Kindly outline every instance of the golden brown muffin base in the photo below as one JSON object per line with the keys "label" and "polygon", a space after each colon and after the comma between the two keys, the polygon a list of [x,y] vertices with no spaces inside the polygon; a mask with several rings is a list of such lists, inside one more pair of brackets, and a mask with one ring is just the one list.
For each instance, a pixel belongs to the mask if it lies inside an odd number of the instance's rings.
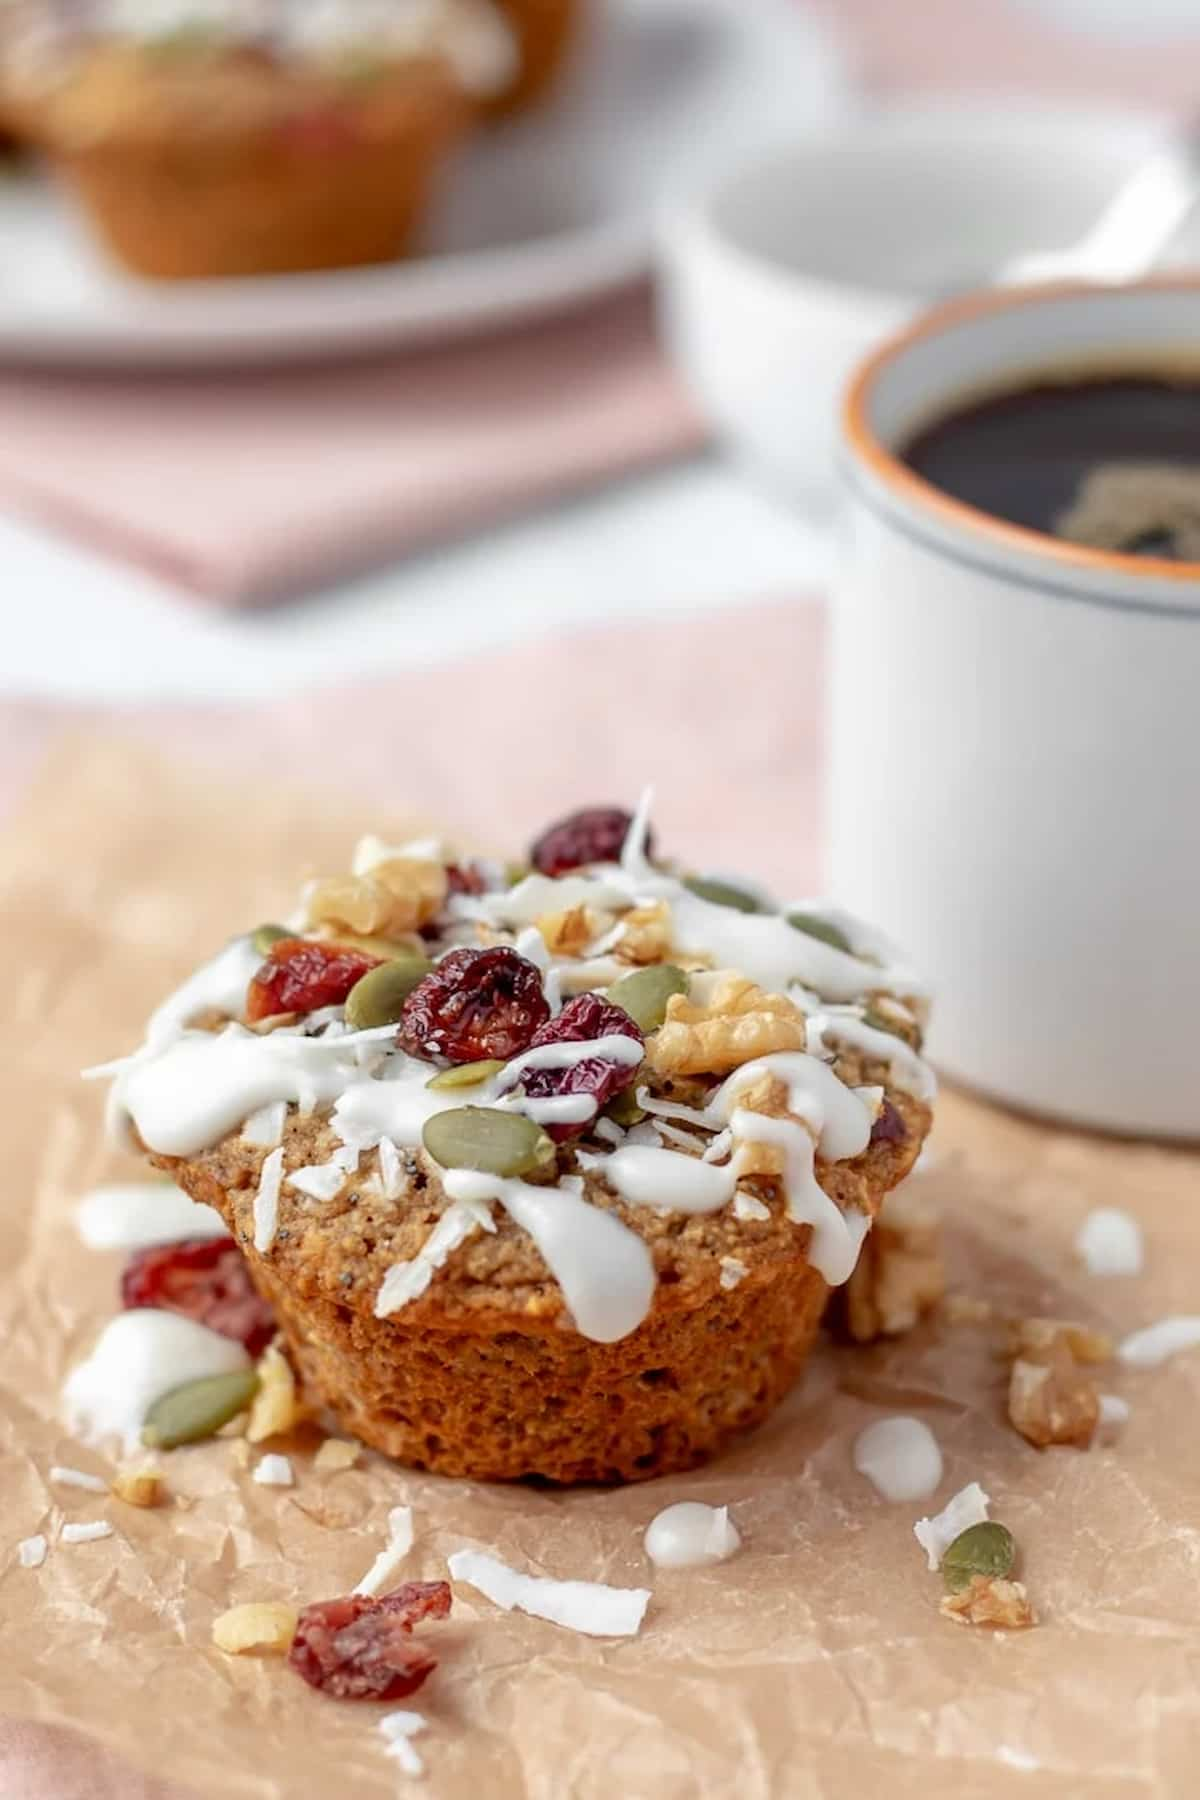
{"label": "golden brown muffin base", "polygon": [[[331,1202],[312,1203],[285,1184],[279,1197],[277,1239],[265,1255],[253,1247],[253,1201],[264,1153],[234,1134],[191,1163],[155,1156],[194,1198],[219,1209],[244,1250],[253,1279],[274,1305],[287,1346],[308,1386],[363,1440],[406,1463],[462,1478],[507,1479],[535,1476],[557,1482],[641,1480],[694,1466],[764,1419],[796,1380],[817,1329],[830,1290],[807,1261],[810,1230],[792,1223],[776,1197],[765,1220],[739,1220],[733,1211],[687,1216],[625,1205],[593,1171],[585,1176],[586,1197],[637,1233],[650,1249],[658,1280],[652,1311],[637,1331],[613,1345],[596,1344],[575,1330],[561,1293],[531,1239],[498,1206],[494,1233],[479,1233],[457,1249],[424,1294],[383,1320],[374,1317],[374,1300],[389,1266],[416,1255],[448,1203],[435,1166],[421,1153],[409,1154],[403,1195],[385,1200],[371,1180],[378,1163],[372,1151]],[[820,1183],[839,1205],[876,1213],[885,1193],[908,1174],[930,1125],[929,1110],[906,1094],[891,1093],[908,1133],[902,1144],[880,1142],[849,1163],[816,1164]],[[284,1171],[327,1161],[337,1142],[324,1118],[291,1115],[284,1137]],[[722,1258],[733,1256],[748,1272],[735,1288],[720,1287]]]}
{"label": "golden brown muffin base", "polygon": [[263,1262],[252,1263],[255,1280],[274,1305],[284,1337],[306,1385],[337,1412],[345,1427],[370,1445],[409,1465],[450,1476],[492,1480],[538,1477],[557,1483],[634,1482],[694,1467],[764,1420],[794,1384],[818,1328],[828,1290],[799,1253],[790,1269],[747,1278],[737,1288],[688,1307],[659,1302],[641,1328],[613,1345],[598,1344],[548,1323],[516,1330],[501,1314],[474,1321],[471,1331],[408,1324],[402,1314],[380,1321],[326,1301],[295,1303]]}
{"label": "golden brown muffin base", "polygon": [[387,133],[305,138],[272,126],[231,136],[170,136],[157,143],[113,138],[82,147],[50,143],[51,159],[82,202],[103,241],[127,268],[146,277],[168,280],[261,275],[350,267],[391,261],[411,248],[445,155],[467,123],[467,108],[448,83],[430,78],[391,119]]}
{"label": "golden brown muffin base", "polygon": [[517,40],[520,62],[519,74],[503,93],[486,104],[484,111],[493,117],[519,112],[533,106],[546,97],[558,78],[577,37],[584,10],[582,0],[497,0]]}

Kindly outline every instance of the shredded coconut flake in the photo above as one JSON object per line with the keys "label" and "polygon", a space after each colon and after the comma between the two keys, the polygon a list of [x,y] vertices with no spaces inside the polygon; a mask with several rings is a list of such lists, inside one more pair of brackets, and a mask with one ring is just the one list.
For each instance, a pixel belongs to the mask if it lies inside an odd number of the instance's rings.
{"label": "shredded coconut flake", "polygon": [[276,1238],[278,1207],[283,1165],[283,1148],[279,1147],[269,1153],[261,1167],[259,1183],[253,1203],[254,1247],[261,1255],[269,1250]]}
{"label": "shredded coconut flake", "polygon": [[383,1716],[377,1724],[386,1741],[385,1753],[399,1764],[405,1773],[417,1777],[425,1773],[423,1760],[410,1741],[412,1737],[426,1729],[428,1722],[424,1715],[414,1711],[398,1710]]}
{"label": "shredded coconut flake", "polygon": [[624,1133],[613,1119],[602,1117],[597,1119],[593,1129],[593,1135],[602,1142],[617,1146],[623,1141]]}
{"label": "shredded coconut flake", "polygon": [[937,1570],[947,1549],[963,1531],[988,1519],[989,1497],[978,1483],[971,1483],[953,1497],[939,1514],[919,1520],[914,1526],[914,1534],[927,1555],[929,1569]]}
{"label": "shredded coconut flake", "polygon": [[733,1209],[735,1217],[742,1221],[752,1220],[757,1221],[770,1220],[770,1209],[756,1197],[739,1190],[735,1195]]}
{"label": "shredded coconut flake", "polygon": [[356,1594],[374,1597],[389,1589],[412,1547],[414,1539],[412,1509],[404,1505],[391,1508],[388,1517],[388,1539],[384,1549],[378,1554],[367,1573],[352,1591]]}
{"label": "shredded coconut flake", "polygon": [[1084,1221],[1076,1237],[1076,1249],[1090,1274],[1098,1276],[1131,1276],[1142,1273],[1144,1262],[1142,1231],[1138,1223],[1130,1214],[1116,1208],[1099,1208],[1090,1213]]}
{"label": "shredded coconut flake", "polygon": [[287,1115],[287,1102],[271,1102],[250,1115],[243,1124],[241,1135],[244,1141],[254,1147],[270,1149],[280,1145]]}
{"label": "shredded coconut flake", "polygon": [[1131,1416],[1131,1409],[1129,1403],[1121,1397],[1103,1393],[1099,1398],[1099,1421],[1101,1425],[1110,1428],[1125,1424]]}
{"label": "shredded coconut flake", "polygon": [[31,1569],[39,1568],[46,1560],[48,1547],[46,1538],[39,1534],[20,1541],[17,1547],[18,1562],[20,1567]]}
{"label": "shredded coconut flake", "polygon": [[294,1476],[291,1462],[287,1456],[273,1453],[262,1456],[253,1473],[253,1480],[260,1485],[279,1487],[290,1487],[294,1485]]}
{"label": "shredded coconut flake", "polygon": [[107,1538],[113,1534],[113,1528],[106,1520],[64,1524],[60,1533],[61,1541],[65,1543],[82,1543]]}
{"label": "shredded coconut flake", "polygon": [[448,1567],[453,1578],[473,1586],[505,1611],[517,1610],[588,1635],[602,1637],[635,1635],[640,1628],[651,1595],[649,1590],[617,1588],[587,1581],[564,1581],[529,1576],[514,1570],[492,1556],[477,1551],[461,1550],[448,1557]]}
{"label": "shredded coconut flake", "polygon": [[736,1288],[745,1278],[749,1272],[748,1266],[736,1257],[724,1256],[720,1260],[720,1285],[723,1290],[729,1291]]}
{"label": "shredded coconut flake", "polygon": [[306,1196],[325,1203],[335,1198],[344,1184],[346,1177],[346,1169],[334,1161],[321,1165],[310,1165],[295,1170],[286,1179],[288,1185]]}
{"label": "shredded coconut flake", "polygon": [[1130,1366],[1139,1367],[1156,1367],[1179,1352],[1200,1346],[1200,1315],[1175,1315],[1166,1318],[1127,1337],[1120,1345],[1118,1353],[1121,1361]]}
{"label": "shredded coconut flake", "polygon": [[105,1493],[109,1491],[109,1484],[103,1479],[78,1469],[56,1465],[51,1467],[49,1474],[50,1480],[58,1484],[97,1493]]}
{"label": "shredded coconut flake", "polygon": [[401,1195],[403,1184],[403,1163],[399,1150],[391,1138],[384,1136],[379,1139],[378,1150],[379,1168],[383,1197],[392,1201]]}

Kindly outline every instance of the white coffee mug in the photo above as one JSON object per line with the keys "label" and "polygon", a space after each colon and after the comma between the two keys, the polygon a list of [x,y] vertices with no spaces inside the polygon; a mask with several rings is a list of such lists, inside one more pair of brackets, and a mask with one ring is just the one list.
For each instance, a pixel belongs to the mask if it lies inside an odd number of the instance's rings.
{"label": "white coffee mug", "polygon": [[862,364],[845,401],[840,452],[849,511],[845,563],[834,609],[830,818],[832,891],[851,908],[886,927],[930,976],[936,992],[930,1053],[949,1075],[1020,1108],[1121,1133],[1200,1138],[1200,566],[1084,549],[1001,521],[948,497],[907,468],[897,455],[916,429],[967,399],[1051,370],[1193,366],[1200,380],[1200,282],[1175,279],[1120,290],[1040,289],[972,297],[931,314]]}

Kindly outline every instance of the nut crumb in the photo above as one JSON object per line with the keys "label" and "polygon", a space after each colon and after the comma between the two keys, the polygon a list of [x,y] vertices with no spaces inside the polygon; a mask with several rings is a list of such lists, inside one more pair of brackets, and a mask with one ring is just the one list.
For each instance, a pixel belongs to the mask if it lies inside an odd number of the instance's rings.
{"label": "nut crumb", "polygon": [[246,1436],[250,1444],[257,1444],[269,1438],[287,1433],[294,1428],[304,1414],[298,1399],[295,1378],[290,1364],[277,1344],[271,1344],[264,1353],[257,1366],[259,1387],[251,1406]]}
{"label": "nut crumb", "polygon": [[447,895],[447,876],[441,864],[418,858],[394,857],[373,865],[368,875],[331,877],[313,883],[306,900],[308,924],[348,928],[359,935],[393,937],[418,930],[436,917]]}
{"label": "nut crumb", "polygon": [[940,1605],[940,1613],[957,1624],[1009,1629],[1031,1628],[1037,1621],[1023,1583],[995,1577],[976,1575],[962,1591],[943,1596]]}
{"label": "nut crumb", "polygon": [[843,1316],[847,1332],[854,1341],[864,1343],[905,1334],[941,1302],[945,1289],[945,1272],[941,1253],[939,1213],[928,1200],[900,1188],[886,1196],[872,1231],[867,1236],[856,1267],[844,1289]]}
{"label": "nut crumb", "polygon": [[1008,1415],[1015,1428],[1028,1442],[1041,1450],[1053,1445],[1068,1445],[1087,1450],[1099,1424],[1100,1406],[1098,1392],[1064,1343],[1059,1342],[1051,1349],[1020,1357],[1012,1364],[1008,1400]]}
{"label": "nut crumb", "polygon": [[535,922],[550,953],[554,955],[580,957],[593,940],[601,935],[611,921],[611,914],[601,914],[583,904],[566,910],[541,915]]}
{"label": "nut crumb", "polygon": [[359,1460],[361,1446],[354,1441],[330,1437],[324,1440],[316,1452],[313,1463],[314,1470],[323,1473],[334,1473],[353,1468]]}
{"label": "nut crumb", "polygon": [[624,915],[621,934],[612,952],[618,960],[640,966],[646,966],[666,959],[671,949],[672,918],[669,906],[664,900],[658,900],[633,909]]}
{"label": "nut crumb", "polygon": [[979,1297],[965,1294],[950,1294],[944,1299],[941,1310],[942,1316],[950,1325],[981,1325],[990,1323],[994,1317],[994,1308],[991,1302]]}
{"label": "nut crumb", "polygon": [[111,1488],[114,1495],[131,1505],[141,1508],[152,1508],[161,1504],[167,1495],[162,1472],[154,1465],[119,1469],[113,1479]]}
{"label": "nut crumb", "polygon": [[294,1638],[298,1617],[297,1609],[284,1603],[264,1602],[236,1605],[213,1620],[212,1639],[217,1648],[232,1656],[256,1650],[281,1653],[286,1652]]}

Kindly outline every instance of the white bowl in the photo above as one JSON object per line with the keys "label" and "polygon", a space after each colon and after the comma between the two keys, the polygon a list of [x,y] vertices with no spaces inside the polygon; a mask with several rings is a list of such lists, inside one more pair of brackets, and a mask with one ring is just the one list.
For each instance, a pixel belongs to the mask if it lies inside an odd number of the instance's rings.
{"label": "white bowl", "polygon": [[[837,408],[847,377],[864,354],[932,299],[981,285],[1007,258],[1025,250],[1063,246],[1083,234],[1123,175],[1151,145],[1160,126],[1146,114],[1032,103],[942,101],[904,107],[779,150],[731,174],[664,222],[660,240],[660,308],[667,344],[716,434],[772,485],[809,505],[832,501]],[[1188,256],[1185,237],[1172,261]]]}

